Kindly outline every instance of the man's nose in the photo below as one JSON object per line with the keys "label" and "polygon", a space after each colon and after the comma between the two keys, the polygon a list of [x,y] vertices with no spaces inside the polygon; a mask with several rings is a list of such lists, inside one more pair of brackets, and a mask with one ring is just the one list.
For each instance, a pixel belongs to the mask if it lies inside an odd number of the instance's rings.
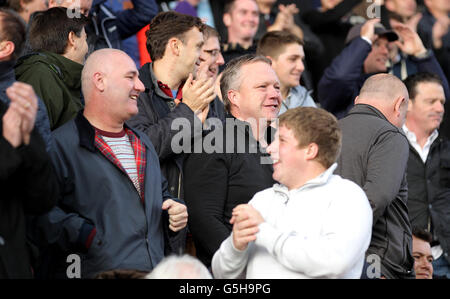
{"label": "man's nose", "polygon": [[139,92],[143,92],[145,89],[145,87],[141,80],[138,77],[135,82],[135,89],[139,91]]}
{"label": "man's nose", "polygon": [[222,56],[221,52],[219,52],[218,55],[216,63],[220,66],[224,64],[225,63],[224,61],[223,54]]}

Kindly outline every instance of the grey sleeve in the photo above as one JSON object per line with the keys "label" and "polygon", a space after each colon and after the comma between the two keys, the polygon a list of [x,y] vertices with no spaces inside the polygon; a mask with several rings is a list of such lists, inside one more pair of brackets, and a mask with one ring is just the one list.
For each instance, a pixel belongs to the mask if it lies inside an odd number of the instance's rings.
{"label": "grey sleeve", "polygon": [[385,209],[389,206],[393,199],[395,199],[401,188],[407,165],[409,153],[408,141],[400,132],[390,131],[379,136],[369,151],[366,179],[363,186],[363,190],[365,191],[371,205],[373,212],[373,223],[375,224],[380,216],[384,213]]}

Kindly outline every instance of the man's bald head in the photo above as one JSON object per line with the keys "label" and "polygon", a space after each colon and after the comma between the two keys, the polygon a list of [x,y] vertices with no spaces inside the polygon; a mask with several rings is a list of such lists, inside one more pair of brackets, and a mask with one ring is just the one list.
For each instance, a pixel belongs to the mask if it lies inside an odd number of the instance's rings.
{"label": "man's bald head", "polygon": [[110,132],[117,132],[123,129],[123,123],[138,113],[137,101],[140,93],[146,89],[143,84],[139,79],[139,73],[134,62],[125,52],[115,49],[102,49],[92,53],[87,59],[82,72],[82,88],[85,101],[84,115],[94,127]]}
{"label": "man's bald head", "polygon": [[90,55],[86,61],[82,71],[81,79],[82,83],[82,91],[86,101],[90,100],[89,99],[89,95],[92,91],[92,87],[95,86],[93,78],[94,74],[97,73],[107,74],[115,69],[115,64],[118,60],[127,59],[131,59],[126,53],[120,50],[116,49],[108,49],[102,49],[95,51]]}
{"label": "man's bald head", "polygon": [[372,76],[367,79],[361,89],[358,97],[360,101],[365,101],[382,100],[389,101],[393,102],[394,99],[400,95],[409,98],[408,93],[406,87],[400,79],[395,76],[388,74],[378,74]]}
{"label": "man's bald head", "polygon": [[405,120],[407,107],[409,96],[406,87],[402,81],[393,75],[387,74],[378,74],[372,76],[367,79],[362,87],[358,96],[355,100],[355,104],[366,104],[374,107],[381,111],[390,122],[397,126],[402,126]]}

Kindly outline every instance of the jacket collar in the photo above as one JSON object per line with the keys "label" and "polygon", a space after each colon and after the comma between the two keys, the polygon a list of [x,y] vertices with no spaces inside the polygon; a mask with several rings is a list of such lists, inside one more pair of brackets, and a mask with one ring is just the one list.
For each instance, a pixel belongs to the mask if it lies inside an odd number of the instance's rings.
{"label": "jacket collar", "polygon": [[387,119],[383,114],[383,113],[376,108],[370,105],[364,104],[357,104],[349,111],[348,115],[353,114],[363,114],[375,116],[382,119],[387,121],[390,123]]}
{"label": "jacket collar", "polygon": [[[95,133],[96,135],[95,129],[83,115],[84,109],[79,112],[74,120],[76,126],[79,134],[80,146],[84,147],[94,153],[96,149],[95,144]],[[125,123],[123,128],[131,130],[137,135],[140,140],[142,136],[137,132],[131,128]],[[149,145],[142,141],[142,142],[147,146]]]}
{"label": "jacket collar", "polygon": [[276,193],[280,193],[285,196],[289,197],[289,196],[297,193],[302,191],[306,189],[317,187],[326,184],[332,176],[334,171],[337,167],[337,163],[335,163],[332,165],[326,170],[318,176],[306,182],[304,185],[297,189],[289,190],[288,189],[285,185],[279,184],[274,184],[273,188],[275,192]]}
{"label": "jacket collar", "polygon": [[145,89],[145,93],[147,93],[151,90],[153,89],[156,94],[160,97],[166,100],[173,100],[173,98],[164,93],[159,87],[157,78],[156,77],[153,70],[153,64],[154,63],[150,62],[141,67],[139,71],[139,79],[143,82]]}
{"label": "jacket collar", "polygon": [[152,63],[146,63],[140,68],[139,73],[139,78],[142,82],[143,83],[146,90],[144,91],[148,94],[148,90],[153,88],[152,77],[151,73],[150,72],[150,67]]}
{"label": "jacket collar", "polygon": [[362,114],[374,116],[384,120],[388,123],[392,130],[396,131],[402,135],[406,138],[404,131],[400,128],[397,127],[390,122],[389,121],[383,114],[383,113],[376,108],[370,105],[364,104],[357,104],[349,111],[348,115],[355,114]]}

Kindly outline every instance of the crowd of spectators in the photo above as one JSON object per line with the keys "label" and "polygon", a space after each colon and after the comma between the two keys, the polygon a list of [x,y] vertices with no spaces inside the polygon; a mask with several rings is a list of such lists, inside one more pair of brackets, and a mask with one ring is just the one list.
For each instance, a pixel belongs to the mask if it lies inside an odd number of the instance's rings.
{"label": "crowd of spectators", "polygon": [[[0,201],[0,278],[66,278],[66,256],[77,253],[81,259],[79,278],[112,278],[123,274],[143,278],[160,264],[160,269],[146,278],[188,278],[188,264],[199,278],[235,278],[450,278],[450,0],[178,0],[0,0],[0,186],[4,192]],[[164,260],[165,256],[187,253],[199,260],[180,259],[180,273],[169,273],[175,257]],[[376,274],[371,276],[373,255],[380,264]],[[138,48],[143,46],[151,59],[142,57]]]}

